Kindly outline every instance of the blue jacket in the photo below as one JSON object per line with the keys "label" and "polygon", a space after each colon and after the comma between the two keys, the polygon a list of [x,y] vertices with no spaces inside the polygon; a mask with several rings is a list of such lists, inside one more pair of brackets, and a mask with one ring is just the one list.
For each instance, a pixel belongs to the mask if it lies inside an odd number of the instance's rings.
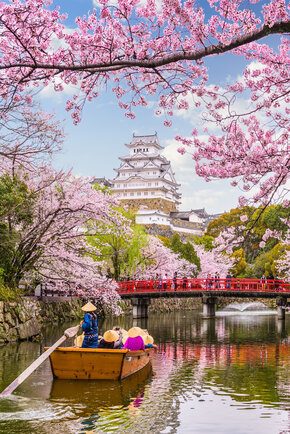
{"label": "blue jacket", "polygon": [[82,325],[82,330],[84,331],[85,335],[89,335],[98,334],[98,318],[96,314],[89,313],[85,313],[84,318]]}

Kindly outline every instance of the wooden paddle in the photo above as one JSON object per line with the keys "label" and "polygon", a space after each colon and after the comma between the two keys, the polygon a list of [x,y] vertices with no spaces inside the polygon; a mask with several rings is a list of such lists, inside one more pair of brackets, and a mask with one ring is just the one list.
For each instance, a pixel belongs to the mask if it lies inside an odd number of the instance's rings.
{"label": "wooden paddle", "polygon": [[0,393],[0,397],[4,397],[10,395],[24,380],[30,376],[33,371],[44,361],[48,358],[51,353],[62,343],[68,338],[74,337],[77,333],[79,329],[79,325],[69,328],[64,331],[64,335],[53,345],[50,347],[42,354],[29,366],[9,385]]}

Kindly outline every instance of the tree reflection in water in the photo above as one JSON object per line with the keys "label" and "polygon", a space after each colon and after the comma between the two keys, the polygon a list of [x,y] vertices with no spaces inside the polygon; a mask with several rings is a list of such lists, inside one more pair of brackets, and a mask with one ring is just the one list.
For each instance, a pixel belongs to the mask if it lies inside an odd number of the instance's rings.
{"label": "tree reflection in water", "polygon": [[[21,387],[17,393],[26,399],[27,405],[18,401],[17,406],[7,403],[5,409],[0,405],[0,432],[13,432],[12,427],[17,427],[16,432],[26,431],[41,433],[82,433],[88,431],[97,432],[144,433],[148,432],[159,433],[163,432],[174,433],[220,433],[233,432],[237,423],[242,434],[250,431],[255,423],[255,432],[277,434],[287,430],[285,418],[289,394],[289,366],[290,362],[289,339],[289,316],[283,325],[273,316],[219,317],[214,320],[203,320],[199,314],[191,312],[175,314],[153,315],[138,325],[149,330],[159,346],[152,359],[153,373],[144,371],[122,382],[52,380],[49,365],[45,365]],[[0,350],[3,387],[40,352],[39,344],[25,343],[25,346],[10,345]],[[106,320],[102,329],[107,330],[117,323],[127,329],[132,325],[132,319],[128,318]],[[45,417],[32,420],[27,410],[28,404],[32,408],[35,402],[46,411]],[[1,415],[9,410],[10,422],[1,422]],[[21,415],[27,420],[13,421],[13,412]],[[50,335],[49,340],[53,340],[56,335]]]}

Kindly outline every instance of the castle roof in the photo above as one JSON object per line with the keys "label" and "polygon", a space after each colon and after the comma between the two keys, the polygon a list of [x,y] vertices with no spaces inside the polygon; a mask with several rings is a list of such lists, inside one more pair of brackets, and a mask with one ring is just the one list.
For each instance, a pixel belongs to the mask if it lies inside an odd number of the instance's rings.
{"label": "castle roof", "polygon": [[143,145],[150,146],[152,145],[159,150],[164,149],[159,143],[157,135],[156,131],[155,134],[151,135],[137,135],[133,134],[133,137],[130,143],[125,145],[129,148],[130,148],[134,147],[138,145]]}
{"label": "castle roof", "polygon": [[205,210],[206,209],[197,209],[193,210],[176,212],[172,212],[171,215],[172,217],[182,219],[187,219],[191,216],[189,215],[195,214],[199,217],[203,219],[205,219],[209,217],[209,216]]}

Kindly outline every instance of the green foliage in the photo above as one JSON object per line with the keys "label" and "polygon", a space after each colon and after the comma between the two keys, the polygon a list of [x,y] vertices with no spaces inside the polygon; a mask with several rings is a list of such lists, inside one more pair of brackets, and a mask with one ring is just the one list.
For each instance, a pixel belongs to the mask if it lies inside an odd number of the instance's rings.
{"label": "green foliage", "polygon": [[135,224],[132,228],[133,234],[129,244],[127,246],[126,252],[124,258],[121,269],[121,275],[125,277],[130,277],[135,273],[137,266],[145,265],[145,259],[142,254],[142,249],[147,245],[148,241],[148,235],[143,227]]}
{"label": "green foliage", "polygon": [[276,260],[280,259],[285,250],[285,246],[279,243],[278,242],[271,250],[262,252],[255,260],[252,266],[252,271],[253,277],[261,277],[264,273],[267,277],[271,275],[275,277],[277,273],[276,266]]}
{"label": "green foliage", "polygon": [[12,224],[27,223],[32,223],[32,212],[33,194],[29,190],[26,184],[17,177],[18,176],[11,177],[7,174],[5,174],[0,177],[0,219],[2,222],[4,221],[11,226]]}
{"label": "green foliage", "polygon": [[[276,275],[277,273],[275,264],[277,260],[281,258],[283,250],[278,243],[278,239],[271,237],[267,240],[263,250],[259,245],[266,230],[266,228],[284,234],[287,230],[287,226],[283,220],[289,218],[290,212],[289,208],[284,208],[280,205],[271,205],[264,209],[262,208],[246,207],[233,209],[209,223],[206,234],[210,236],[217,237],[221,232],[226,231],[228,227],[236,227],[236,238],[243,234],[244,240],[235,249],[233,256],[238,259],[232,270],[233,275],[241,277],[259,277],[263,274],[270,275]],[[244,223],[245,229],[243,233],[241,229],[242,224],[240,217],[245,214],[249,219]]]}
{"label": "green foliage", "polygon": [[19,299],[23,292],[18,289],[13,288],[13,289],[5,285],[0,281],[0,301],[14,301]]}
{"label": "green foliage", "polygon": [[35,199],[35,195],[30,192],[26,184],[16,176],[12,177],[6,174],[0,177],[0,267],[2,270],[2,279],[5,284],[12,288],[17,286],[21,278],[20,267],[22,258],[18,254],[16,247],[21,236],[21,230],[31,223],[33,218],[33,206]]}
{"label": "green foliage", "polygon": [[214,245],[213,246],[214,238],[214,237],[210,235],[205,234],[201,236],[192,236],[191,238],[194,244],[198,245],[202,245],[206,251],[209,251],[213,249]]}
{"label": "green foliage", "polygon": [[96,183],[95,184],[94,182],[93,187],[96,191],[100,191],[109,195],[112,195],[113,194],[110,188],[110,187],[107,186],[102,184]]}
{"label": "green foliage", "polygon": [[174,252],[179,254],[181,258],[182,258],[193,264],[195,264],[200,271],[200,260],[196,253],[194,248],[192,244],[188,241],[184,243],[181,241],[180,237],[176,232],[172,237],[166,240],[165,238],[164,246],[168,247]]}
{"label": "green foliage", "polygon": [[88,236],[89,243],[98,249],[99,255],[93,258],[97,261],[105,261],[107,268],[107,275],[117,280],[121,278],[128,278],[134,274],[137,266],[141,266],[144,261],[142,254],[142,248],[145,247],[148,241],[148,237],[143,227],[135,224],[135,215],[130,211],[125,210],[124,208],[119,207],[114,209],[119,212],[126,220],[126,227],[121,227],[117,224],[113,222],[97,222],[98,232],[95,236]]}
{"label": "green foliage", "polygon": [[253,213],[255,209],[254,207],[245,207],[241,208],[235,208],[223,214],[210,222],[207,228],[206,234],[215,238],[223,231],[230,227],[237,227],[241,225],[240,217],[243,215],[247,215],[250,220]]}
{"label": "green foliage", "polygon": [[262,213],[260,208],[256,209],[252,216],[251,221],[254,222],[257,220],[257,224],[254,225],[253,230],[260,238],[267,228],[273,230],[281,231],[283,234],[287,229],[287,225],[283,221],[283,219],[289,218],[290,214],[290,210],[288,208],[284,208],[280,205],[269,205]]}
{"label": "green foliage", "polygon": [[231,256],[231,257],[235,259],[235,264],[231,269],[231,274],[236,277],[246,277],[245,275],[245,271],[247,267],[247,264],[244,251],[241,247],[240,249],[235,250]]}

